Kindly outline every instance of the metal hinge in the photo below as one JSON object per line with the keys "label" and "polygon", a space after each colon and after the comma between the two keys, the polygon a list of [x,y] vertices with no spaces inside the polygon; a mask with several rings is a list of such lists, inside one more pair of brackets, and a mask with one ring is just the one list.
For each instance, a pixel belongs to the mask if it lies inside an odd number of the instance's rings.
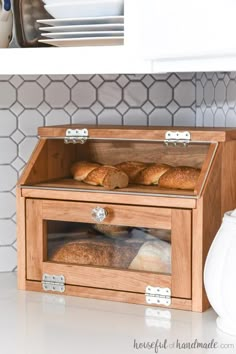
{"label": "metal hinge", "polygon": [[43,290],[48,291],[58,292],[63,293],[65,290],[65,277],[62,275],[54,275],[46,274],[47,273],[43,274],[42,286]]}
{"label": "metal hinge", "polygon": [[146,297],[146,301],[148,304],[152,304],[170,306],[171,304],[171,289],[169,288],[165,288],[157,287],[147,286],[145,295]]}
{"label": "metal hinge", "polygon": [[88,130],[86,129],[67,129],[66,131],[66,135],[64,139],[65,144],[73,143],[74,144],[78,143],[83,144],[87,141],[88,137]]}
{"label": "metal hinge", "polygon": [[165,134],[165,139],[164,141],[165,145],[173,144],[174,145],[181,144],[185,146],[187,146],[191,140],[191,136],[190,132],[186,131],[182,132],[176,131],[167,131]]}

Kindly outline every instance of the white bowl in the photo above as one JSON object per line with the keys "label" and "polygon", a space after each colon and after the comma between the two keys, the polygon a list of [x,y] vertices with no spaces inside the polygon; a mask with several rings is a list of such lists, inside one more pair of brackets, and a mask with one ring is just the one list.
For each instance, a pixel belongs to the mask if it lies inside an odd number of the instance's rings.
{"label": "white bowl", "polygon": [[[61,18],[59,19],[68,18],[94,17],[107,16],[118,16],[123,15],[124,9],[124,5],[123,0],[97,0],[89,1],[91,0],[83,0],[75,2],[61,3],[56,3],[44,6],[48,13],[55,18]],[[47,1],[54,1],[52,0],[44,0]]]}

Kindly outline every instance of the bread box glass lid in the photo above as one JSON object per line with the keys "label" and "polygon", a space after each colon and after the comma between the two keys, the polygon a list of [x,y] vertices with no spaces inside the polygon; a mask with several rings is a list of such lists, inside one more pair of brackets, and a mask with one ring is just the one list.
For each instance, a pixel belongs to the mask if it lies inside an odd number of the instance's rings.
{"label": "bread box glass lid", "polygon": [[165,128],[127,127],[104,126],[100,127],[90,126],[84,127],[76,126],[39,127],[40,140],[23,174],[19,184],[23,188],[31,188],[48,190],[103,193],[160,196],[192,198],[198,198],[201,194],[207,179],[220,142],[227,139],[227,132],[219,130],[215,132],[207,130],[195,129],[188,130],[184,129],[172,130]]}

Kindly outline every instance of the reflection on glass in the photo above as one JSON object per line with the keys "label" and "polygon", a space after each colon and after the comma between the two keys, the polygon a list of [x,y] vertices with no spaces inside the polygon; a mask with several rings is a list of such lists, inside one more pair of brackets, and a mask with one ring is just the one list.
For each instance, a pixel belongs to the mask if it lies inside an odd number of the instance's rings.
{"label": "reflection on glass", "polygon": [[48,245],[48,260],[56,262],[69,264],[88,265],[102,267],[128,269],[151,272],[171,274],[171,230],[130,227],[114,225],[76,223],[57,221],[47,221]]}

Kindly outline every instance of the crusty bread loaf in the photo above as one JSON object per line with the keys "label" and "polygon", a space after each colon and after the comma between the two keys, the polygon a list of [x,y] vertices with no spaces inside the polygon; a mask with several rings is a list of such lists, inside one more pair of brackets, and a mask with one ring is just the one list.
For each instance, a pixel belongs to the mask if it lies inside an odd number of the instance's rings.
{"label": "crusty bread loaf", "polygon": [[138,184],[147,185],[157,185],[159,181],[159,178],[167,171],[172,167],[166,164],[153,164],[145,168],[138,172],[134,179],[134,183]]}
{"label": "crusty bread loaf", "polygon": [[127,162],[123,162],[116,165],[116,167],[124,172],[128,175],[130,184],[131,183],[133,183],[135,178],[140,171],[147,167],[147,164],[142,162],[136,161],[125,161]]}
{"label": "crusty bread loaf", "polygon": [[158,240],[153,241],[148,241],[143,244],[139,250],[138,253],[131,263],[129,269],[144,271],[163,273],[170,274],[171,272],[171,247],[170,243],[164,241]]}
{"label": "crusty bread loaf", "polygon": [[88,265],[108,267],[128,268],[131,262],[136,255],[140,247],[140,244],[134,243],[127,245],[123,243],[116,243],[112,241],[106,241],[87,240],[72,242],[67,243],[57,249],[53,254],[50,259],[50,261],[69,264]]}
{"label": "crusty bread loaf", "polygon": [[175,189],[182,189],[193,190],[195,187],[200,174],[200,169],[198,169],[191,167],[183,166],[179,166],[168,170],[167,172],[160,177],[159,182],[159,186],[161,187]]}
{"label": "crusty bread loaf", "polygon": [[123,188],[128,186],[129,180],[127,175],[122,171],[113,166],[105,165],[95,169],[90,173],[87,176],[84,180],[84,182],[88,184],[102,186],[108,189]]}
{"label": "crusty bread loaf", "polygon": [[97,163],[94,163],[85,161],[81,161],[73,164],[71,168],[71,172],[75,180],[79,181],[83,181],[88,175],[91,172],[95,169],[101,165]]}
{"label": "crusty bread loaf", "polygon": [[81,161],[73,164],[71,170],[71,172],[75,180],[84,182],[91,185],[98,186],[102,186],[108,189],[123,188],[128,186],[129,180],[127,175],[122,171],[113,166],[105,165],[101,165],[97,163],[93,163],[85,161]]}

